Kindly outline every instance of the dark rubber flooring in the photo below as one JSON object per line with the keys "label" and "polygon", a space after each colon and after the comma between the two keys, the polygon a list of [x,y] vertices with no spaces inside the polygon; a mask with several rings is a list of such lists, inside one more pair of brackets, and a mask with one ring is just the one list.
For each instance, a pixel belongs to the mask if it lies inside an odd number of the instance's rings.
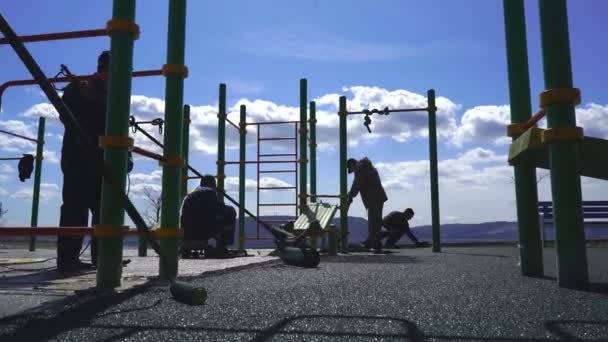
{"label": "dark rubber flooring", "polygon": [[608,341],[608,248],[589,248],[588,255],[593,286],[587,291],[558,288],[554,276],[554,258],[552,250],[545,251],[546,278],[531,278],[519,276],[516,249],[507,247],[486,247],[482,248],[445,248],[443,253],[435,254],[428,249],[407,249],[388,255],[351,254],[347,256],[325,257],[318,269],[302,269],[274,263],[260,265],[234,271],[212,273],[189,280],[208,289],[209,298],[205,306],[190,306],[173,301],[164,286],[150,286],[133,289],[117,295],[80,294],[39,312],[5,318],[0,321],[0,341],[60,340],[65,341],[366,341],[560,341],[569,340]]}

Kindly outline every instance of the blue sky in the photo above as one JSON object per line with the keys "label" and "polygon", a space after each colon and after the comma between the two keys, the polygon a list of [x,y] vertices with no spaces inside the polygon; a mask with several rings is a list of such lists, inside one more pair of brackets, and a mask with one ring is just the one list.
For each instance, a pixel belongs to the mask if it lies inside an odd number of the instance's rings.
{"label": "blue sky", "polygon": [[[474,222],[515,219],[512,173],[506,161],[508,144],[504,136],[504,125],[508,120],[508,94],[502,1],[475,0],[279,1],[189,1],[188,6],[186,60],[191,74],[185,82],[185,101],[193,106],[191,162],[199,169],[213,173],[215,168],[217,91],[220,81],[228,85],[228,106],[235,111],[229,117],[236,122],[238,105],[247,103],[250,121],[296,118],[298,111],[299,78],[307,78],[309,100],[319,100],[319,192],[336,193],[338,189],[337,116],[335,112],[338,96],[346,95],[351,108],[424,106],[427,88],[435,88],[438,97],[441,217],[443,222]],[[413,207],[416,211],[415,224],[430,223],[428,179],[428,145],[425,113],[372,117],[374,134],[367,134],[358,117],[349,123],[349,157],[368,156],[376,163],[390,196],[385,211]],[[601,0],[568,1],[574,80],[584,96],[576,118],[588,135],[608,138],[608,104],[606,80],[608,48],[597,39],[608,33],[608,24],[602,16],[608,9],[608,4]],[[37,115],[46,115],[49,119],[43,182],[44,195],[41,205],[41,225],[57,225],[62,176],[57,162],[60,152],[62,127],[36,87],[8,89],[3,96],[0,127],[35,135]],[[75,0],[51,1],[27,0],[0,3],[0,10],[19,35],[101,28],[111,16],[111,1],[88,2]],[[77,74],[93,73],[98,53],[110,46],[108,38],[96,38],[28,44],[30,50],[48,76],[54,75],[62,62]],[[160,68],[166,59],[167,1],[138,1],[136,19],[143,33],[135,45],[134,68],[140,70]],[[4,225],[29,224],[32,181],[18,183],[15,163],[0,164],[0,196],[8,212]],[[164,78],[134,79],[132,113],[142,119],[163,116]],[[544,89],[537,1],[526,1],[527,28],[533,108],[537,108],[537,94]],[[133,198],[144,208],[141,193],[145,187],[157,191],[160,172],[155,162],[138,159],[131,180]],[[0,48],[0,81],[31,78],[8,46]],[[7,157],[34,150],[32,146],[3,137],[0,141],[0,154]],[[607,184],[584,178],[583,187],[584,199],[605,199]],[[548,179],[539,182],[540,198],[551,199]],[[278,177],[261,181],[265,184],[294,183],[290,178]],[[281,202],[289,195],[265,194],[266,201]],[[255,189],[247,194],[248,209],[255,209]],[[359,200],[355,203],[351,215],[365,215]],[[248,168],[249,185],[255,187],[255,168]],[[236,132],[229,132],[228,143],[234,148]],[[236,149],[228,150],[228,159],[237,158]],[[255,155],[255,144],[249,144],[248,156]],[[139,134],[137,143],[152,148]],[[279,130],[262,133],[285,135]],[[237,176],[234,166],[228,176]]]}

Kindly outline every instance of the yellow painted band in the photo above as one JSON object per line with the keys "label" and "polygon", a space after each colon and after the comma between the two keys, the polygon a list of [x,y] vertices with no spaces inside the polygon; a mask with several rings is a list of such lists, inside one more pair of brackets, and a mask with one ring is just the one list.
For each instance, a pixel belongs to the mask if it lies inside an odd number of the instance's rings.
{"label": "yellow painted band", "polygon": [[547,89],[540,94],[540,104],[541,108],[545,108],[552,104],[563,103],[561,104],[567,103],[576,105],[580,104],[581,100],[581,91],[577,88],[555,88],[551,89]]}
{"label": "yellow painted band", "polygon": [[99,136],[98,140],[98,144],[100,148],[124,149],[132,150],[134,144],[134,140],[127,136]]}
{"label": "yellow painted band", "polygon": [[114,19],[108,21],[106,25],[106,30],[108,31],[108,35],[115,31],[131,32],[133,35],[133,39],[136,40],[139,38],[140,33],[140,29],[138,25],[134,22],[129,20],[123,19]]}
{"label": "yellow painted band", "polygon": [[164,64],[161,69],[162,70],[162,74],[166,76],[169,74],[176,74],[180,75],[184,78],[188,78],[188,70],[187,66],[180,64]]}
{"label": "yellow painted band", "polygon": [[97,237],[122,237],[128,232],[129,228],[125,226],[102,225],[95,225],[93,231],[93,235]]}
{"label": "yellow painted band", "polygon": [[507,136],[509,137],[513,137],[518,136],[522,134],[526,131],[524,123],[514,123],[507,126]]}
{"label": "yellow painted band", "polygon": [[568,141],[577,141],[583,139],[583,129],[580,127],[562,127],[558,128],[552,128],[545,130],[541,133],[541,141],[543,144],[548,143]]}
{"label": "yellow painted band", "polygon": [[160,238],[173,237],[177,237],[181,234],[179,234],[179,230],[176,228],[159,228],[152,231],[155,237]]}

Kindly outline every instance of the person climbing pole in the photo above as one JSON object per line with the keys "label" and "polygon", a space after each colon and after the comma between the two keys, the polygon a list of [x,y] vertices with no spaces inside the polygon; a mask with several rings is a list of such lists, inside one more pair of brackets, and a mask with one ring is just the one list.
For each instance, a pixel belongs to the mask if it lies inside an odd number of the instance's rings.
{"label": "person climbing pole", "polygon": [[365,157],[359,160],[350,158],[347,162],[347,169],[348,173],[354,173],[354,179],[348,195],[348,205],[352,204],[354,198],[360,193],[362,201],[367,211],[368,219],[368,238],[362,242],[363,247],[369,249],[373,249],[374,253],[382,253],[382,247],[380,237],[380,232],[382,224],[382,216],[383,204],[388,199],[377,171],[369,158]]}

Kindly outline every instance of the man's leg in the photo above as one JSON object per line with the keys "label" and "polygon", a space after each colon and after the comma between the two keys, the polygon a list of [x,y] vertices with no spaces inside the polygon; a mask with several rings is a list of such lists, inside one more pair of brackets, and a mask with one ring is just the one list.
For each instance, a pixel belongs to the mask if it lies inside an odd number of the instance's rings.
{"label": "man's leg", "polygon": [[[80,227],[84,227],[88,226],[88,209],[86,205],[86,201],[82,198],[82,185],[78,176],[70,173],[64,173],[64,179],[62,193],[63,203],[60,210],[60,227],[68,227],[73,226]],[[82,247],[83,237],[58,236],[57,243],[57,266],[61,269],[68,270],[79,262],[79,254]]]}
{"label": "man's leg", "polygon": [[368,228],[370,243],[372,248],[377,251],[381,250],[380,233],[381,228],[382,224],[382,209],[383,205],[381,204],[378,206],[368,208]]}

